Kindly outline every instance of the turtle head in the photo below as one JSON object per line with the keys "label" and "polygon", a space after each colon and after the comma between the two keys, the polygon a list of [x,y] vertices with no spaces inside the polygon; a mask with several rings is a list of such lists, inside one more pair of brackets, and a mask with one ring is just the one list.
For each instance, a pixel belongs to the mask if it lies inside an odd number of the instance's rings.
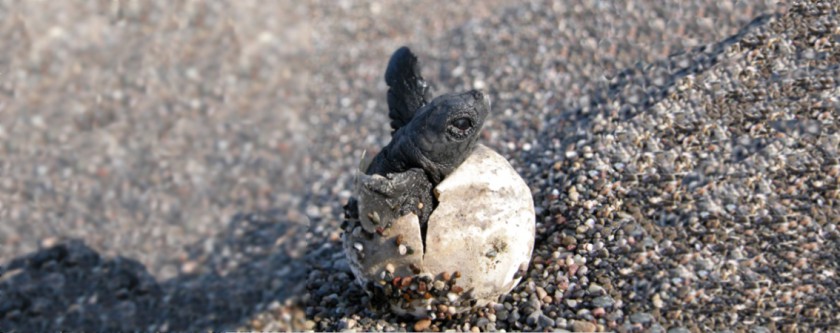
{"label": "turtle head", "polygon": [[448,94],[440,96],[418,110],[415,116],[408,125],[406,129],[413,144],[413,152],[417,161],[436,184],[461,164],[474,149],[482,127],[490,109],[490,100],[486,93],[476,90],[464,93]]}

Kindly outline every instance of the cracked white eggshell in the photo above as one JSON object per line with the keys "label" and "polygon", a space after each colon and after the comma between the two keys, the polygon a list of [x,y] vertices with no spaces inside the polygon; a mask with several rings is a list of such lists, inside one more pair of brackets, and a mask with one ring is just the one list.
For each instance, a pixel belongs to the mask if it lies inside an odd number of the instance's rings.
{"label": "cracked white eggshell", "polygon": [[[508,293],[520,280],[516,273],[527,268],[533,250],[535,233],[535,214],[533,200],[529,187],[503,156],[479,144],[467,160],[442,181],[434,190],[439,203],[429,218],[425,254],[422,244],[417,216],[411,214],[400,217],[393,221],[379,221],[383,224],[392,223],[382,235],[365,231],[360,227],[344,236],[344,248],[357,281],[363,285],[381,280],[388,265],[392,265],[396,277],[414,275],[409,267],[412,263],[421,269],[421,274],[429,274],[436,277],[445,272],[461,272],[458,284],[466,291],[460,299],[475,299],[478,306],[497,300],[499,296]],[[381,207],[381,205],[366,202],[380,198],[363,190],[358,193],[361,225],[369,229],[372,224],[368,217],[372,214],[371,207]],[[395,305],[391,308],[396,312],[423,316],[430,303],[435,303],[434,299],[412,303],[413,311],[406,311]],[[403,245],[413,248],[413,252],[401,256],[395,240],[398,235],[403,235]],[[468,310],[461,307],[458,311]]]}

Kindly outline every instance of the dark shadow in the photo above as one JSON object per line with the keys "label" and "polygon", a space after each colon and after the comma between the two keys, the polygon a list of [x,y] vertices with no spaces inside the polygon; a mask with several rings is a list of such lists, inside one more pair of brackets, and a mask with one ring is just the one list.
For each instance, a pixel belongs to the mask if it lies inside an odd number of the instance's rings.
{"label": "dark shadow", "polygon": [[290,222],[279,211],[236,215],[216,238],[190,246],[191,259],[198,265],[194,274],[183,274],[170,280],[157,282],[144,266],[135,260],[123,257],[105,258],[80,240],[71,240],[15,259],[0,268],[0,332],[91,331],[198,331],[234,329],[262,309],[260,305],[291,300],[302,292],[306,277],[305,236],[307,227]]}

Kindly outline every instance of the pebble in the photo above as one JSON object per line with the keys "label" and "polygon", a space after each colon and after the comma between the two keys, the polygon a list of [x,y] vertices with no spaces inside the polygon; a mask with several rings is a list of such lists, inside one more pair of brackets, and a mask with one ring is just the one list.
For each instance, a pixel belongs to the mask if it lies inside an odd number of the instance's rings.
{"label": "pebble", "polygon": [[646,324],[654,320],[653,316],[647,313],[641,312],[637,313],[635,313],[630,316],[630,321],[634,323],[637,323]]}
{"label": "pebble", "polygon": [[538,318],[538,323],[539,327],[544,328],[550,328],[554,326],[555,324],[555,320],[548,316],[544,314],[540,313],[539,317]]}
{"label": "pebble", "polygon": [[498,310],[496,313],[497,320],[502,321],[507,321],[509,315],[509,311],[507,310]]}
{"label": "pebble", "polygon": [[537,324],[542,313],[542,312],[538,310],[531,313],[531,314],[527,316],[526,321],[527,324],[532,326]]}
{"label": "pebble", "polygon": [[315,322],[311,320],[306,320],[308,321],[305,321],[303,326],[304,330],[312,330],[315,328],[316,324]]}
{"label": "pebble", "polygon": [[566,304],[568,307],[573,309],[577,307],[579,302],[578,300],[574,299],[566,299]]}
{"label": "pebble", "polygon": [[662,308],[664,307],[664,303],[659,293],[656,293],[652,298],[652,304],[657,308]]}
{"label": "pebble", "polygon": [[497,318],[498,317],[495,314],[491,313],[488,314],[487,315],[487,319],[491,322],[496,322]]}
{"label": "pebble", "polygon": [[591,283],[588,288],[587,291],[590,295],[601,295],[603,292],[604,294],[604,288],[597,284],[593,283]]}
{"label": "pebble", "polygon": [[615,302],[612,298],[612,297],[606,295],[604,296],[599,296],[592,300],[592,306],[598,307],[601,308],[611,308],[615,303]]}
{"label": "pebble", "polygon": [[572,203],[575,203],[579,201],[580,196],[578,192],[575,187],[570,187],[568,191],[568,195],[569,201],[570,199]]}
{"label": "pebble", "polygon": [[597,328],[596,324],[586,321],[578,320],[574,320],[576,321],[572,321],[572,330],[575,332],[595,332]]}
{"label": "pebble", "polygon": [[666,331],[664,328],[664,327],[657,323],[655,323],[651,325],[651,326],[648,330],[648,332],[653,333],[666,333]]}
{"label": "pebble", "polygon": [[543,299],[548,296],[548,294],[544,288],[538,286],[534,289],[536,289],[537,296],[539,299]]}
{"label": "pebble", "polygon": [[339,330],[345,330],[352,329],[354,328],[356,324],[356,320],[355,320],[351,318],[342,318],[339,322],[338,326]]}
{"label": "pebble", "polygon": [[424,331],[428,329],[431,325],[431,320],[429,319],[420,319],[415,323],[413,327],[415,331]]}

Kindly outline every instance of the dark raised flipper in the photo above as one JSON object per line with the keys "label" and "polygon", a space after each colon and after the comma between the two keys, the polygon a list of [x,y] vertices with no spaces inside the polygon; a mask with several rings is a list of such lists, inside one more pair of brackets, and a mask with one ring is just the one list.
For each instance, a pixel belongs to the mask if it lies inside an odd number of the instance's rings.
{"label": "dark raised flipper", "polygon": [[385,75],[385,80],[389,88],[387,96],[389,108],[389,116],[391,119],[391,126],[394,132],[409,122],[413,117],[416,110],[428,103],[431,98],[429,86],[420,73],[420,69],[418,58],[411,51],[408,47],[401,47],[392,54]]}

